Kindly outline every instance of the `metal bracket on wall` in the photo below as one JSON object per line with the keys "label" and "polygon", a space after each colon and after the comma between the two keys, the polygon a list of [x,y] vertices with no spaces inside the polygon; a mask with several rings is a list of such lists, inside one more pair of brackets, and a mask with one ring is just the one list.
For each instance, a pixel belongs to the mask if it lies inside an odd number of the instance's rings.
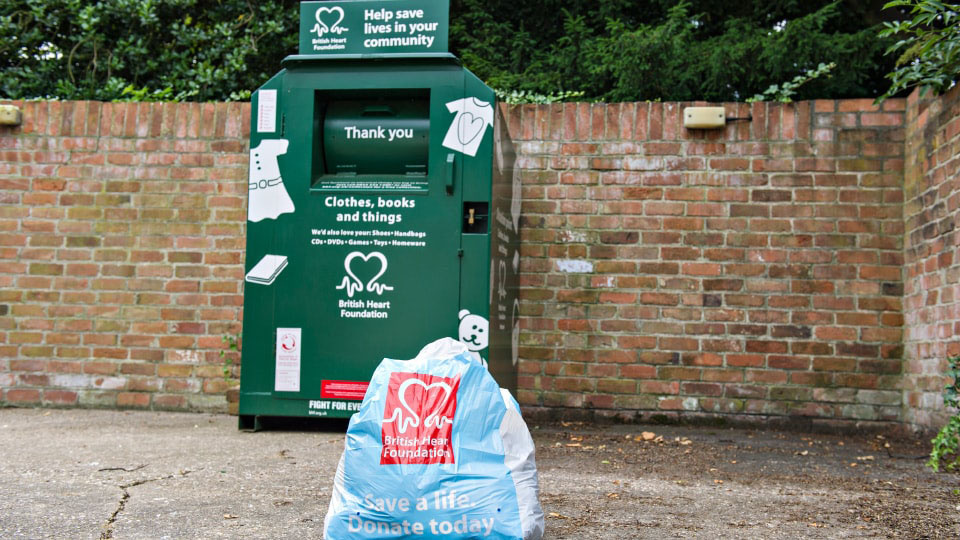
{"label": "metal bracket on wall", "polygon": [[11,105],[0,105],[0,125],[11,126],[19,126],[22,122],[22,113],[18,107]]}

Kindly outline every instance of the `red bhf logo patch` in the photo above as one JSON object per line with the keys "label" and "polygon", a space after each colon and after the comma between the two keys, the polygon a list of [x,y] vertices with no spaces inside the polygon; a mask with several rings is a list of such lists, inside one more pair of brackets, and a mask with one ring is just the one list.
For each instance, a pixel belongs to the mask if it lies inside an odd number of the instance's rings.
{"label": "red bhf logo patch", "polygon": [[389,379],[382,428],[382,450],[380,464],[455,464],[451,439],[459,377],[451,378],[416,373],[392,372]]}

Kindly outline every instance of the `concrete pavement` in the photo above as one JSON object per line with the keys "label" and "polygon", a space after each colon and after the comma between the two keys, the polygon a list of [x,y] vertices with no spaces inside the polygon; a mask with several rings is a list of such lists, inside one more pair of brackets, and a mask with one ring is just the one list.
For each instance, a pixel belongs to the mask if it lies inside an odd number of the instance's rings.
{"label": "concrete pavement", "polygon": [[[959,477],[929,472],[915,456],[895,455],[923,451],[908,442],[896,442],[891,455],[874,436],[847,437],[670,426],[591,426],[574,423],[533,429],[549,538],[787,538],[883,537],[917,530],[930,537],[957,537],[960,499],[951,493]],[[320,538],[332,480],[343,445],[343,429],[239,432],[236,417],[223,415],[92,410],[0,409],[0,538]],[[642,431],[655,431],[656,439],[645,440]]]}

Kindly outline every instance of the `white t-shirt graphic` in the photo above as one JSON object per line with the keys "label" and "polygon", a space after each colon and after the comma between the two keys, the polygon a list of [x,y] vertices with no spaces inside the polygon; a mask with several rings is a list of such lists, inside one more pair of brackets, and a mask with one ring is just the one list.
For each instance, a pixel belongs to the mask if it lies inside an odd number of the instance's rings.
{"label": "white t-shirt graphic", "polygon": [[294,212],[295,208],[284,186],[277,161],[277,156],[286,153],[289,141],[282,139],[262,140],[258,147],[250,149],[249,172],[249,186],[248,221],[258,222],[264,219],[275,219],[281,214]]}
{"label": "white t-shirt graphic", "polygon": [[461,152],[472,157],[475,156],[487,128],[493,124],[493,109],[490,103],[471,97],[446,103],[448,110],[456,114],[441,145],[447,148]]}

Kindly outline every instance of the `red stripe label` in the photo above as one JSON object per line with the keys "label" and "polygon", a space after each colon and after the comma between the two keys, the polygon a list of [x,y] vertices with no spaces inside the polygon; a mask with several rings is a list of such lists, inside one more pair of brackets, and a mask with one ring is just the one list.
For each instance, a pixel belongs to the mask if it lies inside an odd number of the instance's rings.
{"label": "red stripe label", "polygon": [[321,384],[321,397],[325,399],[333,399],[362,400],[370,382],[348,381],[323,380]]}

